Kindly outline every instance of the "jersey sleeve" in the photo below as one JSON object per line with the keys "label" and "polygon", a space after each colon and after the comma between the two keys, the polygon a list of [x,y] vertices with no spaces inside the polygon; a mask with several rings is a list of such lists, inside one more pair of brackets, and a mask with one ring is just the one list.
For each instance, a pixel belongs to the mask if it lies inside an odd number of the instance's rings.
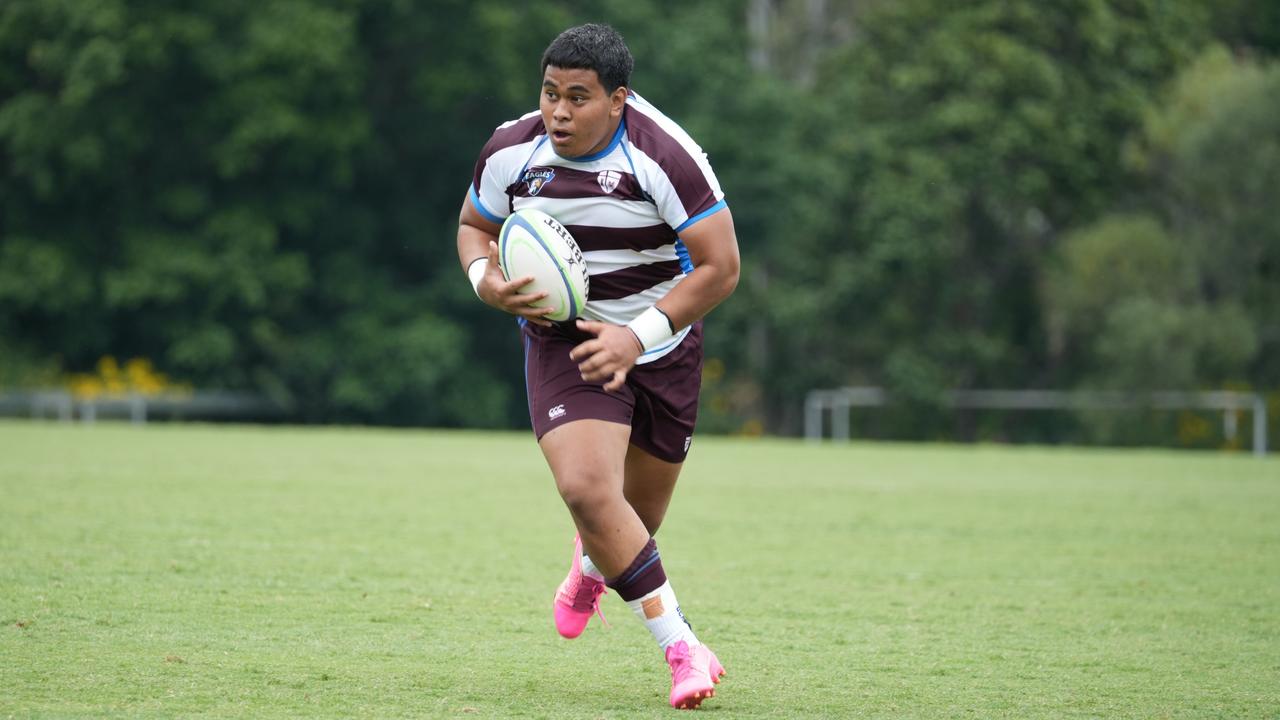
{"label": "jersey sleeve", "polygon": [[535,112],[498,127],[483,148],[476,163],[469,192],[470,201],[481,215],[492,222],[500,225],[510,213],[510,199],[507,192],[509,187],[518,180],[518,176],[542,127],[541,117]]}
{"label": "jersey sleeve", "polygon": [[673,181],[674,192],[676,202],[669,203],[669,207],[660,209],[664,218],[678,233],[699,221],[728,206],[723,192],[704,152],[698,147],[695,154],[690,156],[699,171],[695,175],[689,167],[684,174]]}
{"label": "jersey sleeve", "polygon": [[504,180],[502,173],[503,169],[500,163],[491,162],[493,154],[490,150],[491,141],[486,146],[476,164],[469,192],[470,202],[481,215],[491,222],[501,224],[509,213],[509,204],[505,189],[512,180]]}
{"label": "jersey sleeve", "polygon": [[704,151],[682,128],[640,100],[636,112],[627,115],[634,153],[633,162],[642,185],[651,195],[663,220],[678,233],[702,219],[726,207],[725,196]]}

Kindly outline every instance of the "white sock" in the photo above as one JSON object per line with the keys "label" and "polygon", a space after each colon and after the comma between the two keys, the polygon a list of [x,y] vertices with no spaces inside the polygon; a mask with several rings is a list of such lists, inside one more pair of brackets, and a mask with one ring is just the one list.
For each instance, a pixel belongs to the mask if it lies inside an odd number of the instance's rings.
{"label": "white sock", "polygon": [[581,568],[584,575],[601,581],[605,580],[602,574],[591,561],[588,555],[584,554],[581,557]]}
{"label": "white sock", "polygon": [[669,582],[665,582],[662,586],[638,599],[626,602],[664,650],[671,644],[684,640],[690,648],[700,644],[689,625],[684,618]]}

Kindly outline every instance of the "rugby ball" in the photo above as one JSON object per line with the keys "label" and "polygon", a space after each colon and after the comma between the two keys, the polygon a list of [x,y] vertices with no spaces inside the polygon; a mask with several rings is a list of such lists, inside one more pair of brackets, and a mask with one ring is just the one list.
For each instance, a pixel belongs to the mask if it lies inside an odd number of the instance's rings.
{"label": "rugby ball", "polygon": [[499,265],[506,281],[525,276],[533,276],[534,280],[521,288],[521,292],[528,293],[546,291],[549,296],[531,305],[535,307],[552,307],[556,310],[544,317],[554,321],[566,321],[581,316],[590,287],[585,261],[575,239],[557,220],[542,211],[522,208],[506,218],[499,233]]}

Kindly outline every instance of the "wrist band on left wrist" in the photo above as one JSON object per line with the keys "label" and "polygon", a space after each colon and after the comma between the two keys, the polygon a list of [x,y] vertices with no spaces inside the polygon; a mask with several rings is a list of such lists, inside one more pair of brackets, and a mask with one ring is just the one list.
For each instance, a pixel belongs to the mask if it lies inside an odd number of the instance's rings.
{"label": "wrist band on left wrist", "polygon": [[675,335],[669,317],[657,307],[653,305],[626,325],[636,335],[644,351],[649,351],[668,341]]}

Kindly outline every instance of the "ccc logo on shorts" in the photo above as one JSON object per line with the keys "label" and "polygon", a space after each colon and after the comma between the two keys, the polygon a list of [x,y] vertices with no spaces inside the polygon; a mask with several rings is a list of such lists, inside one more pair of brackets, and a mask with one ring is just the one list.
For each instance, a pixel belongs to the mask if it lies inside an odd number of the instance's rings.
{"label": "ccc logo on shorts", "polygon": [[563,404],[559,404],[549,409],[548,414],[548,418],[552,420],[558,419],[567,413]]}

